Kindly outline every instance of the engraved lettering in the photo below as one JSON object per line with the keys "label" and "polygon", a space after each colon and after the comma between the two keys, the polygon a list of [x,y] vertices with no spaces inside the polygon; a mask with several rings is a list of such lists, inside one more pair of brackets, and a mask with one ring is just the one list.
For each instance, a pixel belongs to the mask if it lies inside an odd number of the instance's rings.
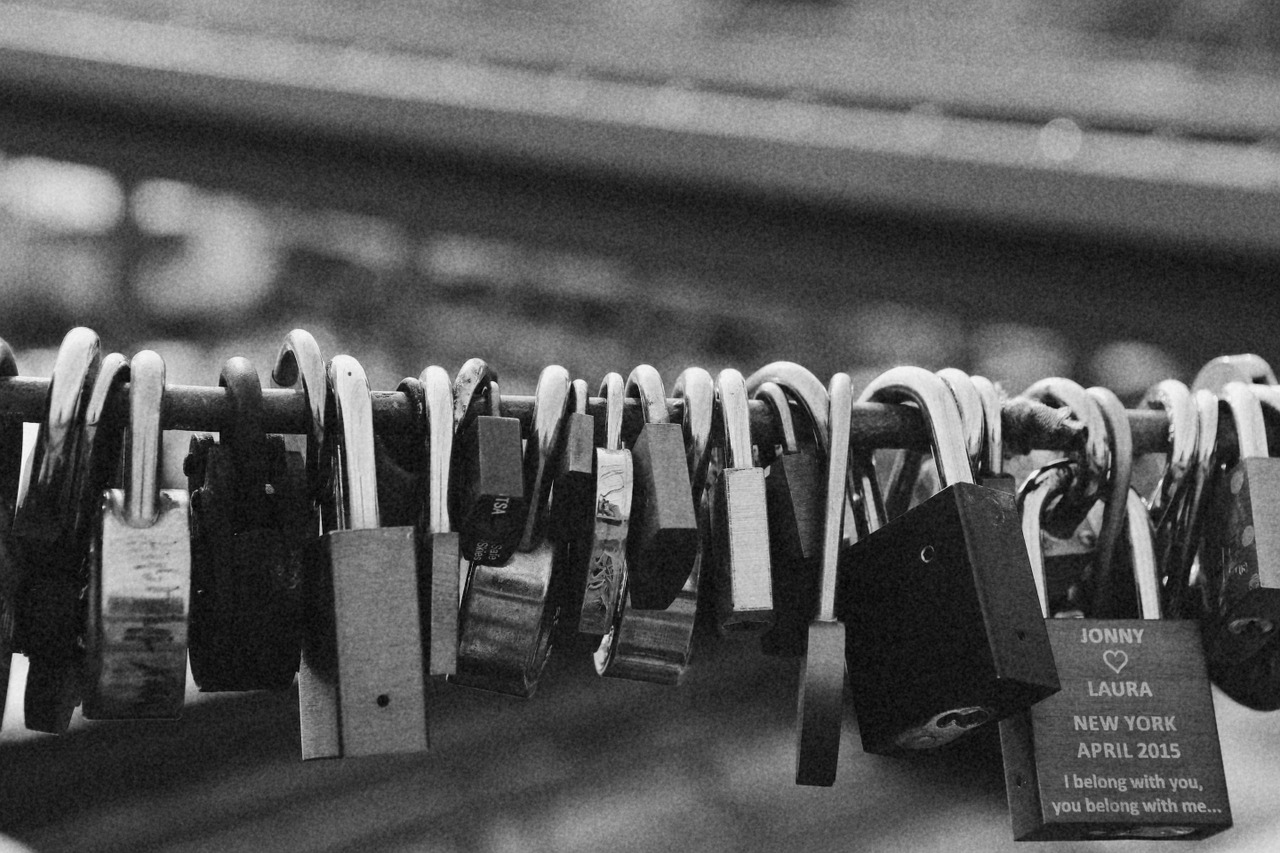
{"label": "engraved lettering", "polygon": [[1131,697],[1136,698],[1153,697],[1152,691],[1147,681],[1097,681],[1090,680],[1086,682],[1088,695],[1092,697],[1124,698]]}

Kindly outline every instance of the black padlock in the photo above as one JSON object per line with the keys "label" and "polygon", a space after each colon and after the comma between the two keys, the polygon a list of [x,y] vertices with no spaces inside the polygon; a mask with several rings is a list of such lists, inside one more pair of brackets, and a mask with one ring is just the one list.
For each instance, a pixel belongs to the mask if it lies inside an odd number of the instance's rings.
{"label": "black padlock", "polygon": [[1012,495],[974,485],[956,401],[941,378],[918,368],[899,367],[880,375],[862,393],[860,402],[916,402],[933,438],[933,450],[943,488],[938,494],[855,543],[847,554],[849,569],[841,597],[841,615],[849,630],[847,654],[853,696],[865,751],[883,753],[940,746],[983,724],[1003,718],[1057,691],[1058,684]]}
{"label": "black padlock", "polygon": [[40,427],[30,466],[28,490],[15,511],[12,532],[15,540],[12,551],[23,565],[24,576],[15,596],[15,645],[30,659],[23,705],[27,729],[57,734],[65,733],[80,697],[83,648],[86,566],[91,526],[77,527],[81,499],[74,489],[85,482],[77,473],[85,414],[101,364],[99,336],[87,328],[76,328],[67,333],[59,348],[47,395],[47,417]]}
{"label": "black padlock", "polygon": [[595,418],[588,414],[589,390],[585,380],[577,379],[571,382],[569,408],[558,454],[559,463],[552,489],[547,534],[557,549],[552,576],[552,598],[561,616],[557,621],[553,643],[559,645],[576,641],[578,625],[571,615],[580,612],[590,556],[590,541],[594,525],[596,491],[595,458]]}
{"label": "black padlock", "polygon": [[[482,359],[474,358],[466,362],[456,377],[453,390],[455,435],[453,452],[450,514],[459,533],[463,552],[471,561],[486,565],[502,565],[514,553],[524,533],[528,508],[524,498],[526,488],[520,423],[518,419],[501,416],[501,398],[496,374]],[[468,410],[479,396],[487,400],[488,414],[471,417]]]}
{"label": "black padlock", "polygon": [[231,420],[216,443],[211,435],[193,436],[184,466],[191,498],[192,595],[188,650],[193,678],[203,692],[287,689],[291,685],[298,666],[301,644],[300,582],[303,550],[315,521],[311,512],[302,454],[286,452],[283,436],[264,433],[261,388],[257,372],[246,358],[228,359],[218,381],[230,400]]}
{"label": "black padlock", "polygon": [[663,385],[658,372],[650,365],[639,365],[627,379],[626,394],[639,399],[644,423],[630,447],[635,477],[632,521],[628,537],[628,561],[630,606],[645,609],[666,609],[676,598],[688,579],[699,550],[698,526],[691,497],[691,487],[681,426],[670,422]]}
{"label": "black padlock", "polygon": [[[3,718],[14,646],[14,599],[25,573],[12,547],[12,531],[13,509],[16,504],[21,466],[23,424],[19,421],[0,420],[0,719]],[[19,376],[16,358],[8,343],[0,339],[0,377]]]}
{"label": "black padlock", "polygon": [[672,392],[683,403],[681,428],[693,504],[698,505],[699,547],[690,573],[675,600],[664,609],[643,609],[632,606],[628,589],[624,591],[611,630],[601,640],[594,654],[595,669],[599,675],[665,684],[676,684],[681,680],[689,662],[697,612],[698,590],[705,556],[704,545],[709,534],[709,520],[706,501],[715,394],[714,383],[709,373],[702,368],[689,367],[679,375]]}
{"label": "black padlock", "polygon": [[[1160,593],[1149,518],[1140,496],[1128,493],[1126,526],[1141,619],[1048,619],[1046,623],[1062,687],[1061,691],[1001,723],[1000,731],[1013,833],[1016,840],[1199,839],[1232,826],[1212,698],[1196,623],[1189,620],[1161,620]],[[1044,589],[1038,508],[1071,484],[1070,463],[1062,462],[1034,474],[1024,487],[1024,528],[1032,565]],[[1042,595],[1041,604],[1047,616],[1047,598]]]}
{"label": "black padlock", "polygon": [[764,382],[755,390],[755,397],[768,403],[782,429],[783,443],[780,448],[764,455],[768,465],[765,483],[769,524],[775,625],[761,637],[761,651],[771,655],[798,655],[804,653],[808,625],[816,608],[822,526],[821,508],[825,497],[825,472],[818,452],[810,418],[802,419],[807,440],[801,441],[797,432],[790,402],[782,388],[774,382]]}
{"label": "black padlock", "polygon": [[1202,624],[1209,671],[1215,683],[1236,701],[1259,710],[1280,709],[1280,527],[1275,520],[1280,501],[1280,459],[1269,457],[1262,410],[1252,385],[1233,381],[1220,388],[1219,396],[1230,412],[1235,429],[1238,451],[1233,457],[1220,459],[1213,483],[1201,562],[1209,603]]}

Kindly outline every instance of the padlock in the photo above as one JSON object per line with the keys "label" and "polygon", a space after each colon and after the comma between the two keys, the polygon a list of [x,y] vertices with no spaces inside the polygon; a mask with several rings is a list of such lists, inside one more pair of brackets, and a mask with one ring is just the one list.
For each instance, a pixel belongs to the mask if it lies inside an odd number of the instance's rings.
{"label": "padlock", "polygon": [[[1126,524],[1141,619],[1046,619],[1062,690],[999,724],[1013,834],[1016,840],[1199,839],[1232,826],[1212,698],[1196,622],[1185,620],[1160,620],[1160,582],[1156,570],[1150,521],[1141,497],[1130,491]],[[1043,506],[1053,493],[1067,489],[1072,478],[1065,461],[1036,472],[1024,486],[1024,531],[1033,569],[1043,588],[1043,558],[1039,539],[1040,521],[1031,507]],[[1046,616],[1048,598],[1040,598]]]}
{"label": "padlock", "polygon": [[982,407],[984,438],[976,473],[976,480],[979,485],[1013,494],[1017,493],[1015,477],[1005,470],[1002,413],[1005,396],[1001,388],[986,377],[975,375],[968,378],[978,392]]}
{"label": "padlock", "polygon": [[551,634],[557,613],[549,595],[555,546],[545,540],[545,515],[556,461],[555,454],[567,406],[570,383],[566,369],[553,364],[543,369],[536,390],[531,430],[525,451],[524,498],[529,511],[516,553],[505,564],[496,566],[473,559],[463,592],[459,618],[459,642],[455,682],[467,686],[524,697],[532,696],[549,653]]}
{"label": "padlock", "polygon": [[1219,399],[1226,405],[1234,424],[1238,451],[1234,456],[1219,459],[1213,483],[1200,560],[1210,604],[1202,622],[1208,670],[1214,682],[1236,701],[1258,710],[1280,709],[1280,582],[1280,531],[1275,522],[1276,507],[1280,504],[1280,460],[1269,457],[1261,404],[1250,385],[1232,380],[1219,390]]}
{"label": "padlock", "polygon": [[681,426],[670,422],[663,384],[657,371],[649,365],[639,365],[627,378],[626,397],[639,398],[644,423],[630,447],[634,473],[633,509],[627,548],[629,607],[664,610],[676,599],[688,579],[699,550],[698,527],[693,505],[687,464],[680,464],[686,454]]}
{"label": "padlock", "polygon": [[460,573],[466,569],[461,557],[459,534],[452,529],[447,497],[450,479],[453,438],[453,406],[452,385],[445,370],[438,366],[428,366],[418,378],[425,397],[426,436],[429,458],[426,516],[419,550],[424,591],[421,597],[423,622],[429,645],[428,673],[433,676],[449,676],[456,672]]}
{"label": "padlock", "polygon": [[[23,422],[0,419],[0,719],[3,719],[14,645],[14,600],[25,574],[24,569],[13,548],[12,535],[13,510],[17,501],[22,455]],[[0,377],[14,377],[19,375],[16,357],[8,343],[0,339]]]}
{"label": "padlock", "polygon": [[627,538],[631,513],[634,480],[631,453],[621,445],[625,384],[620,374],[610,372],[601,380],[600,393],[606,404],[606,434],[604,446],[596,449],[596,481],[593,512],[594,522],[578,621],[578,632],[590,635],[604,636],[612,629],[627,575],[626,556]]}
{"label": "padlock", "polygon": [[263,428],[262,393],[257,372],[247,359],[236,357],[225,362],[218,384],[226,389],[232,415],[217,444],[210,435],[193,435],[185,465],[191,504],[192,596],[189,631],[189,656],[194,682],[205,692],[288,689],[297,671],[301,646],[301,579],[303,554],[312,520],[304,460],[300,453],[286,451],[283,436],[266,434]]}
{"label": "padlock", "polygon": [[1117,581],[1119,575],[1132,574],[1133,566],[1123,559],[1125,554],[1116,547],[1128,525],[1127,516],[1133,465],[1133,446],[1131,430],[1125,408],[1115,393],[1099,385],[1086,390],[1102,416],[1110,459],[1110,469],[1106,472],[1104,506],[1101,513],[1092,581],[1093,591],[1089,614],[1097,618],[1108,618],[1119,612],[1127,612],[1133,603],[1126,593],[1133,586]]}
{"label": "padlock", "polygon": [[762,458],[768,466],[765,480],[766,502],[769,524],[770,558],[773,582],[774,626],[761,636],[761,651],[771,655],[799,655],[804,653],[808,625],[816,608],[822,531],[820,509],[825,496],[825,472],[817,452],[810,419],[803,420],[809,434],[803,443],[798,436],[790,402],[784,390],[775,382],[762,382],[755,392],[755,397],[768,403],[780,427],[783,440],[780,451],[767,452]]}
{"label": "padlock", "polygon": [[745,380],[737,370],[726,368],[716,378],[716,391],[723,437],[718,456],[713,455],[715,487],[710,496],[710,518],[713,534],[712,552],[716,562],[715,586],[718,631],[725,636],[757,636],[773,626],[773,590],[764,470],[752,464],[752,437]]}
{"label": "padlock", "polygon": [[[522,461],[521,427],[518,419],[501,416],[501,398],[496,374],[482,359],[474,358],[467,361],[457,375],[453,388],[455,437],[453,451],[450,514],[459,533],[463,553],[472,561],[487,565],[501,565],[511,557],[523,537],[528,509],[525,500],[526,486]],[[481,396],[487,401],[488,415],[469,416],[470,405]]]}
{"label": "padlock", "polygon": [[332,469],[332,524],[305,565],[303,583],[304,622],[302,660],[299,672],[299,700],[303,759],[346,757],[427,750],[428,740],[415,533],[414,527],[379,527],[372,407],[369,384],[363,369],[351,356],[337,355],[329,362],[327,383],[332,415],[325,442]]}
{"label": "padlock", "polygon": [[82,713],[89,719],[177,718],[182,710],[186,683],[188,622],[191,578],[188,495],[184,489],[160,489],[162,450],[161,415],[165,390],[165,364],[157,353],[147,350],[135,354],[129,364],[129,420],[124,449],[124,488],[104,492],[100,530],[96,542],[96,558],[90,564],[88,620],[85,637],[89,673]]}
{"label": "padlock", "polygon": [[585,380],[577,379],[571,383],[566,423],[562,431],[562,446],[559,451],[559,466],[553,485],[547,530],[548,538],[555,543],[556,553],[552,576],[552,598],[562,617],[557,620],[553,645],[572,645],[578,637],[578,623],[572,616],[581,612],[588,568],[592,555],[591,539],[595,525],[596,482],[595,463],[595,418],[588,414],[589,390]]}
{"label": "padlock", "polygon": [[[287,335],[278,352],[272,372],[272,381],[276,387],[289,388],[299,383],[307,414],[307,427],[302,446],[305,457],[307,479],[312,503],[313,521],[307,525],[316,537],[326,529],[321,510],[321,505],[333,506],[326,498],[330,488],[331,464],[325,449],[325,412],[327,397],[327,370],[321,351],[313,336],[304,329],[293,329]],[[293,436],[286,436],[285,441],[292,453]]]}
{"label": "padlock", "polygon": [[883,753],[940,746],[983,724],[1003,718],[1058,690],[1058,684],[1012,495],[974,485],[955,398],[940,378],[919,368],[898,367],[878,376],[861,395],[860,402],[915,402],[930,432],[942,491],[854,544],[847,555],[849,567],[839,612],[849,629],[847,655],[853,696],[865,751]]}
{"label": "padlock", "polygon": [[57,734],[66,732],[74,707],[78,704],[83,656],[85,565],[91,528],[76,529],[80,499],[73,489],[85,480],[76,473],[81,464],[79,449],[85,414],[101,363],[99,336],[87,328],[72,329],[59,347],[47,396],[47,417],[40,427],[30,466],[28,487],[13,520],[14,552],[23,565],[25,576],[16,594],[15,645],[28,656],[29,666],[24,701],[25,724],[28,729]]}
{"label": "padlock", "polygon": [[667,684],[678,684],[689,663],[692,638],[696,621],[698,594],[709,524],[705,497],[707,489],[715,395],[714,382],[706,370],[692,366],[680,374],[673,389],[673,396],[682,403],[681,431],[691,491],[691,502],[698,507],[699,545],[690,573],[675,600],[664,609],[643,609],[632,605],[628,588],[624,590],[611,630],[601,640],[594,654],[596,672],[602,676]]}
{"label": "padlock", "polygon": [[815,615],[808,628],[798,696],[796,764],[795,784],[826,786],[834,785],[838,761],[843,705],[847,638],[845,629],[837,620],[836,603],[843,524],[845,516],[845,485],[848,479],[849,450],[852,409],[852,387],[848,374],[838,373],[833,376],[828,389],[828,457],[818,599]]}
{"label": "padlock", "polygon": [[1216,395],[1206,389],[1197,389],[1191,393],[1197,421],[1193,481],[1187,497],[1187,506],[1180,519],[1179,529],[1176,534],[1177,550],[1183,561],[1182,570],[1186,580],[1179,579],[1184,589],[1180,599],[1174,594],[1176,590],[1171,578],[1167,583],[1167,612],[1171,618],[1202,618],[1216,607],[1216,591],[1211,591],[1203,571],[1200,552],[1206,520],[1210,517],[1209,505],[1217,470],[1218,456],[1219,401]]}

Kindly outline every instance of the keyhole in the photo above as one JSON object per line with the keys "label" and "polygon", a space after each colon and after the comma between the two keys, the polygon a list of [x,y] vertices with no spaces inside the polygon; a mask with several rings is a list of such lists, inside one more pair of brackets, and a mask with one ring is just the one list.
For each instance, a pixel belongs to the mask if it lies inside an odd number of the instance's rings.
{"label": "keyhole", "polygon": [[388,706],[391,700],[388,694],[380,694],[376,699],[377,706],[384,708]]}
{"label": "keyhole", "polygon": [[931,563],[935,556],[935,548],[931,545],[924,546],[920,552],[920,558],[923,563]]}

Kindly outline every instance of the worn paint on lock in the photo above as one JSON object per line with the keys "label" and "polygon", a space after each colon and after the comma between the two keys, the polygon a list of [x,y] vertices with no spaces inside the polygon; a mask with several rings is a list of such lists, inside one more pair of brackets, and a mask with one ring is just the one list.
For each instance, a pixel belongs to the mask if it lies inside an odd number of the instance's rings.
{"label": "worn paint on lock", "polygon": [[1026,718],[1015,718],[1002,725],[1010,806],[1018,840],[1046,840],[1071,838],[1206,837],[1232,824],[1212,701],[1203,660],[1197,652],[1200,644],[1198,624],[1187,621],[1116,620],[1100,624],[1048,619],[1047,626],[1063,690],[1033,706]]}

